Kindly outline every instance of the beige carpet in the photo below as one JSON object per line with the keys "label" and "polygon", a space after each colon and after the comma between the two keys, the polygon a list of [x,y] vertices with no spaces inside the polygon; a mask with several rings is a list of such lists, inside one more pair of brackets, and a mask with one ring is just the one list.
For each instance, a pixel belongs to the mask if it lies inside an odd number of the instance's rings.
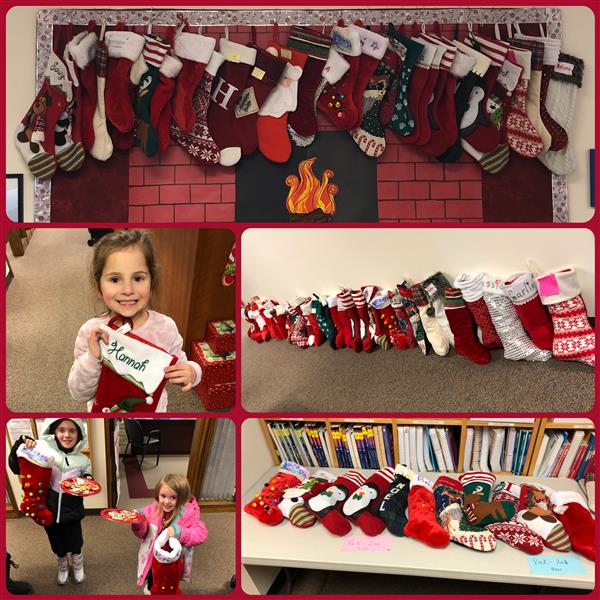
{"label": "beige carpet", "polygon": [[[89,281],[88,271],[93,249],[87,246],[88,229],[36,229],[23,257],[13,257],[8,244],[6,248],[15,275],[7,292],[6,302],[7,404],[14,411],[86,411],[85,404],[74,401],[68,392],[67,379],[72,364],[74,343],[80,326],[95,314],[94,297]],[[194,391],[183,394],[177,386],[168,385],[169,412],[205,412],[202,403]]]}
{"label": "beige carpet", "polygon": [[581,363],[552,360],[545,363],[505,360],[501,350],[493,351],[491,363],[483,366],[476,365],[451,350],[449,356],[441,357],[431,354],[424,356],[416,349],[401,351],[393,350],[378,350],[370,354],[356,353],[349,349],[333,350],[326,344],[316,348],[301,349],[285,341],[273,340],[259,344],[249,338],[244,332],[242,336],[242,399],[244,407],[249,411],[338,412],[454,412],[458,411],[525,412],[584,412],[590,410],[594,401],[594,369]]}
{"label": "beige carpet", "polygon": [[[28,518],[8,519],[6,528],[7,548],[20,568],[13,572],[12,579],[29,581],[33,586],[36,594],[84,595],[89,594],[142,594],[141,588],[136,587],[137,554],[140,541],[133,535],[130,526],[109,522],[98,516],[88,516],[82,522],[84,541],[83,553],[85,559],[86,581],[79,585],[71,584],[59,586],[55,583],[56,573],[56,560],[51,551],[47,537],[42,528]],[[191,582],[181,582],[181,589],[184,594],[225,594],[230,592],[229,582],[235,571],[235,513],[203,513],[202,518],[206,524],[209,534],[207,541],[194,549],[194,555]]]}

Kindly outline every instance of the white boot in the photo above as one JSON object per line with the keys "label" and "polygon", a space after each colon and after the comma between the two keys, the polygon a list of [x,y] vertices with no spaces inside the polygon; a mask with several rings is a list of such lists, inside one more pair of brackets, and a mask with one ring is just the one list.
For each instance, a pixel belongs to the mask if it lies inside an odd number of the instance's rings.
{"label": "white boot", "polygon": [[74,582],[77,584],[81,583],[85,580],[85,576],[83,564],[83,557],[82,553],[76,554],[73,553],[71,556],[71,563],[73,570]]}
{"label": "white boot", "polygon": [[64,557],[57,557],[58,570],[57,581],[59,585],[66,585],[69,581],[69,562],[68,555]]}

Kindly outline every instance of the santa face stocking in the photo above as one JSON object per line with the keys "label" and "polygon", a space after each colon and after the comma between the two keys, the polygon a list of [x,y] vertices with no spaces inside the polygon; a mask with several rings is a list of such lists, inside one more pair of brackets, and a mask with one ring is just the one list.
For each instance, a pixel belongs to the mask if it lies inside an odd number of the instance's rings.
{"label": "santa face stocking", "polygon": [[445,311],[454,339],[456,352],[464,356],[477,364],[489,364],[491,357],[489,351],[478,341],[473,320],[470,313],[465,304],[460,290],[456,288],[446,288],[445,295]]}
{"label": "santa face stocking", "polygon": [[335,26],[331,32],[332,46],[349,63],[349,68],[345,75],[336,83],[332,85],[326,85],[317,102],[318,108],[340,129],[350,129],[354,127],[358,118],[359,108],[354,104],[353,93],[359,72],[361,49],[360,35],[356,28]]}
{"label": "santa face stocking", "polygon": [[552,350],[553,338],[553,329],[552,322],[547,310],[542,304],[536,287],[534,278],[531,273],[520,273],[510,277],[503,282],[503,287],[513,304],[522,324],[536,346],[544,350]]}
{"label": "santa face stocking", "polygon": [[[550,115],[565,131],[567,135],[570,130],[575,110],[575,105],[578,90],[582,84],[584,62],[580,59],[560,52],[557,64],[554,68],[548,86],[548,91],[546,99],[546,106]],[[573,171],[576,165],[573,153],[568,143],[565,148],[559,151],[550,151],[539,156],[539,160],[551,171],[556,174],[565,175]]]}
{"label": "santa face stocking", "polygon": [[571,541],[563,525],[552,512],[549,508],[549,500],[544,491],[531,485],[522,485],[519,506],[520,510],[517,514],[517,521],[530,529],[542,537],[546,546],[560,552],[568,552],[571,548]]}
{"label": "santa face stocking", "polygon": [[470,524],[465,515],[459,503],[452,503],[445,508],[439,513],[438,518],[443,528],[447,530],[451,541],[472,549],[477,551],[488,552],[495,550],[496,542],[494,534],[482,527]]}
{"label": "santa face stocking", "polygon": [[520,155],[532,158],[540,155],[544,149],[543,141],[530,119],[527,112],[527,96],[531,72],[531,51],[521,50],[511,47],[511,51],[522,70],[520,79],[513,93],[506,124],[506,136],[510,148]]}
{"label": "santa face stocking", "polygon": [[493,533],[496,538],[501,540],[513,547],[528,554],[534,555],[539,554],[544,550],[544,543],[542,538],[532,530],[517,521],[518,504],[521,491],[521,486],[507,482],[499,482],[494,486],[491,497],[493,501],[510,502],[515,506],[515,513],[510,521],[493,523],[486,526],[487,529]]}
{"label": "santa face stocking", "polygon": [[414,132],[416,115],[414,115],[409,104],[409,93],[413,88],[417,80],[421,82],[416,85],[424,85],[424,74],[419,71],[419,75],[412,81],[413,71],[417,71],[416,66],[425,48],[424,44],[417,42],[398,33],[390,22],[387,33],[390,40],[390,48],[395,51],[398,56],[398,86],[394,111],[388,126],[396,132],[404,136],[408,136]]}
{"label": "santa face stocking", "polygon": [[463,500],[464,504],[464,510],[467,516],[469,523],[482,526],[501,521],[508,521],[515,515],[515,506],[511,502],[497,501],[490,501],[491,489],[497,478],[491,473],[476,471],[470,471],[460,475],[459,480],[463,484],[464,492]]}
{"label": "santa face stocking", "polygon": [[308,55],[299,51],[284,47],[275,42],[271,42],[267,51],[287,62],[278,83],[261,106],[257,123],[258,143],[261,153],[270,160],[280,163],[285,162],[289,159],[292,149],[287,127],[289,113],[295,112],[297,105],[298,83],[302,75]]}
{"label": "santa face stocking", "polygon": [[191,156],[199,162],[206,165],[217,164],[220,156],[219,149],[212,137],[207,124],[207,115],[210,104],[210,97],[215,75],[226,58],[216,50],[212,54],[199,85],[194,92],[192,100],[195,116],[194,125],[190,133],[184,133],[172,120],[171,125],[171,135]]}
{"label": "santa face stocking", "polygon": [[436,518],[436,507],[431,480],[416,474],[411,480],[408,498],[408,522],[404,528],[404,532],[407,537],[411,537],[435,548],[444,548],[449,544],[450,538],[448,531],[439,525]]}
{"label": "santa face stocking", "polygon": [[286,489],[296,486],[308,477],[308,471],[296,463],[286,461],[281,464],[281,470],[274,475],[269,481],[265,483],[263,489],[257,493],[254,499],[244,506],[244,511],[249,514],[255,517],[261,522],[268,525],[278,525],[284,518],[282,513],[277,506],[280,502]]}
{"label": "santa face stocking", "polygon": [[382,499],[377,512],[378,517],[383,520],[388,531],[393,534],[399,536],[405,536],[404,530],[408,520],[406,515],[408,504],[408,497],[410,489],[410,481],[415,474],[404,465],[396,465],[394,478],[387,489]]}
{"label": "santa face stocking", "polygon": [[489,349],[502,348],[502,343],[496,331],[486,304],[483,298],[483,274],[465,274],[460,275],[454,282],[454,286],[460,289],[467,307],[481,331],[483,345]]}
{"label": "santa face stocking", "polygon": [[242,92],[245,88],[251,71],[256,59],[256,50],[222,38],[219,42],[219,52],[225,57],[225,61],[215,77],[213,84],[211,96],[211,103],[208,111],[207,122],[212,137],[219,149],[219,163],[224,166],[231,166],[237,163],[241,157],[241,146],[234,127],[235,107]]}
{"label": "santa face stocking", "polygon": [[394,66],[397,62],[397,54],[389,49],[377,67],[364,92],[362,100],[362,120],[359,127],[351,131],[351,135],[359,147],[366,155],[377,157],[385,151],[385,134],[383,126],[379,119],[380,106],[394,72]]}
{"label": "santa face stocking", "polygon": [[158,84],[152,96],[150,110],[150,117],[151,125],[158,134],[160,151],[165,151],[170,143],[170,134],[171,114],[170,101],[175,89],[175,81],[182,68],[182,62],[177,58],[166,54],[159,71],[160,75]]}
{"label": "santa face stocking", "polygon": [[502,280],[484,274],[483,279],[483,297],[487,305],[494,326],[502,342],[505,359],[512,360],[545,361],[550,359],[553,353],[538,348],[525,332],[514,306],[502,286]]}
{"label": "santa face stocking", "polygon": [[316,517],[304,505],[308,500],[328,487],[335,481],[335,477],[328,472],[320,470],[305,480],[298,486],[291,488],[285,490],[281,501],[278,506],[284,517],[290,520],[291,524],[300,528],[306,528],[310,527],[316,523]]}
{"label": "santa face stocking", "polygon": [[420,284],[416,284],[410,287],[414,301],[418,308],[420,319],[428,339],[435,353],[441,356],[445,356],[449,353],[450,343],[448,337],[435,316],[429,315],[429,304],[423,288]]}
{"label": "santa face stocking", "polygon": [[548,307],[552,319],[554,331],[554,338],[552,348],[554,356],[559,360],[576,360],[595,367],[595,333],[589,323],[584,302],[581,296],[576,273],[574,269],[568,268],[537,277],[536,282],[542,304]]}
{"label": "santa face stocking", "polygon": [[108,50],[108,65],[107,69],[105,101],[106,109],[106,116],[117,130],[122,133],[126,133],[134,128],[135,114],[130,101],[129,90],[129,74],[132,66],[144,49],[145,37],[132,32],[118,30],[106,32],[106,43]]}
{"label": "santa face stocking", "polygon": [[195,123],[196,115],[193,105],[193,95],[201,80],[206,66],[211,58],[216,42],[213,38],[187,32],[181,32],[174,39],[174,50],[175,54],[182,64],[177,80],[172,103],[172,113],[173,119],[179,128],[184,132],[191,132]]}
{"label": "santa face stocking", "polygon": [[311,29],[300,26],[292,26],[286,47],[305,53],[308,57],[304,66],[302,76],[298,83],[297,106],[296,111],[289,113],[288,126],[292,139],[314,137],[317,131],[316,106],[316,98],[317,90],[321,86],[323,70],[327,62],[332,39]]}
{"label": "santa face stocking", "polygon": [[23,443],[17,450],[21,485],[23,492],[23,499],[19,508],[27,516],[32,518],[36,523],[45,527],[50,526],[54,520],[54,515],[46,506],[46,498],[52,475],[52,466],[55,458],[46,455],[38,448],[27,448]]}
{"label": "santa face stocking", "polygon": [[308,500],[307,505],[311,512],[313,512],[317,518],[332,534],[342,536],[350,532],[351,528],[350,522],[343,516],[339,510],[347,498],[349,498],[358,488],[364,484],[366,480],[364,476],[356,471],[350,471],[336,479],[332,486],[330,486],[312,498]]}
{"label": "santa face stocking", "polygon": [[235,108],[235,119],[234,124],[238,138],[240,142],[243,155],[251,155],[258,147],[257,121],[259,114],[259,110],[280,79],[286,66],[286,62],[263,49],[253,45],[257,53],[255,63],[247,82],[246,87],[240,96]]}
{"label": "santa face stocking", "polygon": [[358,525],[365,534],[371,536],[375,536],[383,532],[385,528],[385,523],[377,514],[380,502],[390,484],[394,481],[395,473],[393,467],[385,467],[368,478],[365,483],[347,498],[342,508],[342,514]]}
{"label": "santa face stocking", "polygon": [[156,36],[146,34],[143,53],[143,57],[148,69],[142,76],[136,93],[135,110],[137,118],[136,129],[136,135],[144,152],[148,156],[153,156],[159,151],[160,143],[157,130],[152,126],[150,112],[152,99],[160,79],[160,69],[169,47],[168,43]]}

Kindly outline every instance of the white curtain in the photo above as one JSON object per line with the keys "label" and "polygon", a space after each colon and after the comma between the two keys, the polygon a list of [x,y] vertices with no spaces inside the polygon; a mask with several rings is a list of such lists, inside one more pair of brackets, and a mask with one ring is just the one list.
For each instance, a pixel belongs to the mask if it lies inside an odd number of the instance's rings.
{"label": "white curtain", "polygon": [[205,474],[200,493],[201,500],[232,500],[234,496],[235,484],[235,425],[230,419],[216,419],[216,426]]}

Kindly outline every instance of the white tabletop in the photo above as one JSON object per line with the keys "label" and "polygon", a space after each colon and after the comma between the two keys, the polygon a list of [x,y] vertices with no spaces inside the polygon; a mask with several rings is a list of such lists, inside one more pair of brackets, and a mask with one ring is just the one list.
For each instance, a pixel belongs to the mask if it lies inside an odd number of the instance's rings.
{"label": "white tabletop", "polygon": [[[295,528],[287,521],[272,527],[260,523],[257,519],[242,511],[242,564],[253,565],[377,573],[510,583],[588,589],[594,589],[594,563],[571,551],[568,556],[577,556],[586,570],[585,574],[542,575],[532,574],[527,554],[517,550],[499,540],[495,550],[490,553],[479,552],[451,542],[446,548],[436,549],[410,538],[395,536],[386,531],[380,535],[390,537],[391,551],[366,551],[346,552],[340,551],[345,538],[332,535],[319,523],[308,529]],[[519,483],[543,483],[555,489],[580,491],[576,481],[564,478],[536,478],[502,475],[498,479]],[[274,466],[245,494],[243,504],[248,503],[277,470]],[[541,556],[566,556],[562,553],[545,548]],[[364,535],[359,528],[355,527],[349,535]],[[342,473],[348,469],[326,469],[333,474]],[[435,473],[423,474],[434,480],[439,474]],[[375,471],[362,470],[365,476]]]}

